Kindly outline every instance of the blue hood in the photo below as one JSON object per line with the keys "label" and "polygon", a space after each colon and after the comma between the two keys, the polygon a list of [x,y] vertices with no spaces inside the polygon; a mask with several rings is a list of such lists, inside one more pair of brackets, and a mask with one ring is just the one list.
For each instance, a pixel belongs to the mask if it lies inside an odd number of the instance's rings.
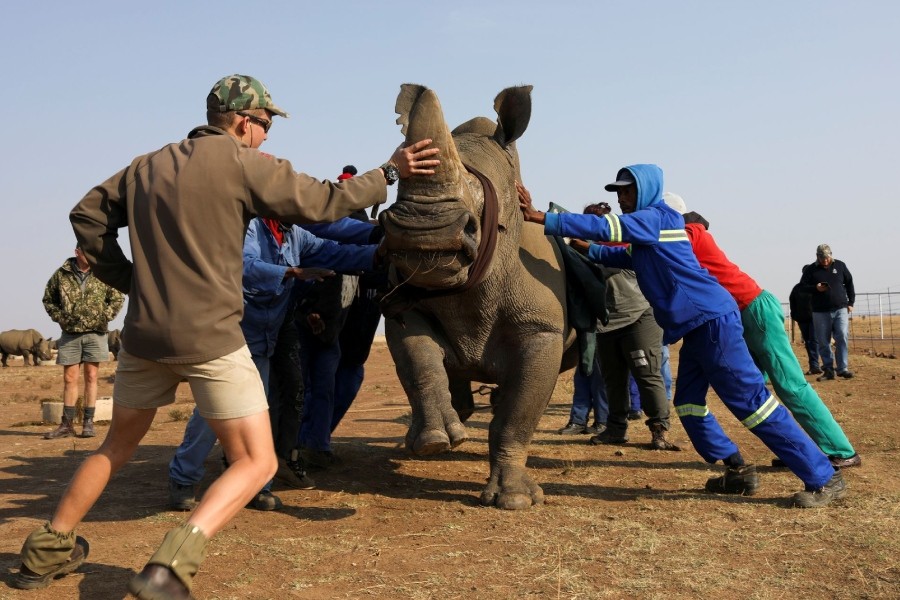
{"label": "blue hood", "polygon": [[642,210],[654,204],[662,202],[662,196],[664,185],[664,178],[662,169],[654,164],[637,164],[625,167],[634,176],[637,187],[637,203],[636,210]]}

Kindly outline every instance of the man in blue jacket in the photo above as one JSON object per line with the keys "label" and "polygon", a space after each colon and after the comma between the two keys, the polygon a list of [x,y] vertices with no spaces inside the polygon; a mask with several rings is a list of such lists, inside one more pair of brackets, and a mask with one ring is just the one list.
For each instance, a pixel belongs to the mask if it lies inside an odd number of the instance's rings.
{"label": "man in blue jacket", "polygon": [[729,439],[707,407],[706,397],[710,384],[731,412],[768,447],[805,483],[805,490],[794,494],[793,505],[805,508],[823,506],[846,495],[846,486],[841,474],[769,391],[745,344],[737,305],[731,296],[697,261],[686,233],[683,216],[662,201],[663,173],[659,166],[646,164],[624,167],[606,190],[616,192],[623,215],[546,214],[535,210],[525,189],[520,187],[520,203],[525,220],[544,224],[546,235],[629,243],[630,247],[612,247],[591,243],[587,257],[609,266],[634,269],[641,289],[653,308],[656,321],[664,329],[663,343],[669,344],[683,338],[674,402],[678,415],[697,452],[710,464],[722,459],[727,468],[723,475],[706,482],[708,492],[752,495],[760,485],[754,464],[746,464],[735,443]]}

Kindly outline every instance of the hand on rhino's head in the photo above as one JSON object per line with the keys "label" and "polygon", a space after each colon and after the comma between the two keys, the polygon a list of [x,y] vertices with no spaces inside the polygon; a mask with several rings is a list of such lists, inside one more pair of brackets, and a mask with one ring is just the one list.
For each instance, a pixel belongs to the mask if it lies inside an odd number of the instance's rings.
{"label": "hand on rhino's head", "polygon": [[[413,177],[399,182],[397,202],[379,217],[385,232],[385,249],[389,260],[402,277],[414,285],[429,289],[457,288],[468,280],[474,263],[480,273],[484,273],[478,259],[489,260],[484,242],[495,243],[498,229],[517,233],[518,204],[514,183],[519,176],[519,164],[514,142],[526,130],[530,115],[530,86],[508,88],[497,96],[494,104],[498,114],[496,124],[484,118],[472,119],[451,132],[447,125],[436,93],[424,86],[405,84],[402,88],[395,105],[406,140],[431,139],[441,150],[441,161],[431,177]],[[495,191],[496,198],[485,212],[485,185]],[[487,237],[482,230],[485,214],[493,217]],[[489,183],[485,184],[468,168],[481,173]]]}

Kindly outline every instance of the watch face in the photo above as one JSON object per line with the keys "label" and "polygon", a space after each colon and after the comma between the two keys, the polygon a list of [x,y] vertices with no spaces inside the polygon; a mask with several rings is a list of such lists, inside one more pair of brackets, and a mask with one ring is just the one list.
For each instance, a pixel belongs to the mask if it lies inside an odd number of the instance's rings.
{"label": "watch face", "polygon": [[384,169],[385,178],[388,184],[388,185],[392,185],[398,181],[399,177],[399,170],[393,165],[386,165]]}

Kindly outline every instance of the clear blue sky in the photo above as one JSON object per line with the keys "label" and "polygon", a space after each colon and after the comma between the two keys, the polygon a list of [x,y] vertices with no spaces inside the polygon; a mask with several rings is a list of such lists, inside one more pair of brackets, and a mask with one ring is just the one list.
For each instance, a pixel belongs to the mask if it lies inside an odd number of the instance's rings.
{"label": "clear blue sky", "polygon": [[381,164],[402,140],[392,107],[402,82],[421,83],[437,90],[451,127],[478,114],[493,118],[492,99],[506,85],[534,84],[532,122],[519,144],[524,179],[540,209],[552,201],[577,209],[589,202],[615,199],[601,190],[621,165],[653,161],[665,169],[667,186],[711,222],[711,231],[731,258],[783,301],[818,244],[827,242],[852,271],[858,292],[900,289],[900,270],[896,266],[900,204],[897,179],[900,139],[900,2],[793,1],[789,2],[652,1],[344,2],[41,2],[7,5],[0,45],[4,59],[6,144],[0,162],[3,214],[0,244],[4,290],[0,304],[0,329],[36,327],[50,337],[60,334],[40,305],[44,284],[74,248],[67,212],[90,188],[129,163],[133,157],[179,139],[204,120],[205,98],[214,81],[229,73],[249,73],[261,79],[292,118],[276,121],[264,150],[291,160],[296,168],[322,179],[334,179],[348,162],[364,170]]}

